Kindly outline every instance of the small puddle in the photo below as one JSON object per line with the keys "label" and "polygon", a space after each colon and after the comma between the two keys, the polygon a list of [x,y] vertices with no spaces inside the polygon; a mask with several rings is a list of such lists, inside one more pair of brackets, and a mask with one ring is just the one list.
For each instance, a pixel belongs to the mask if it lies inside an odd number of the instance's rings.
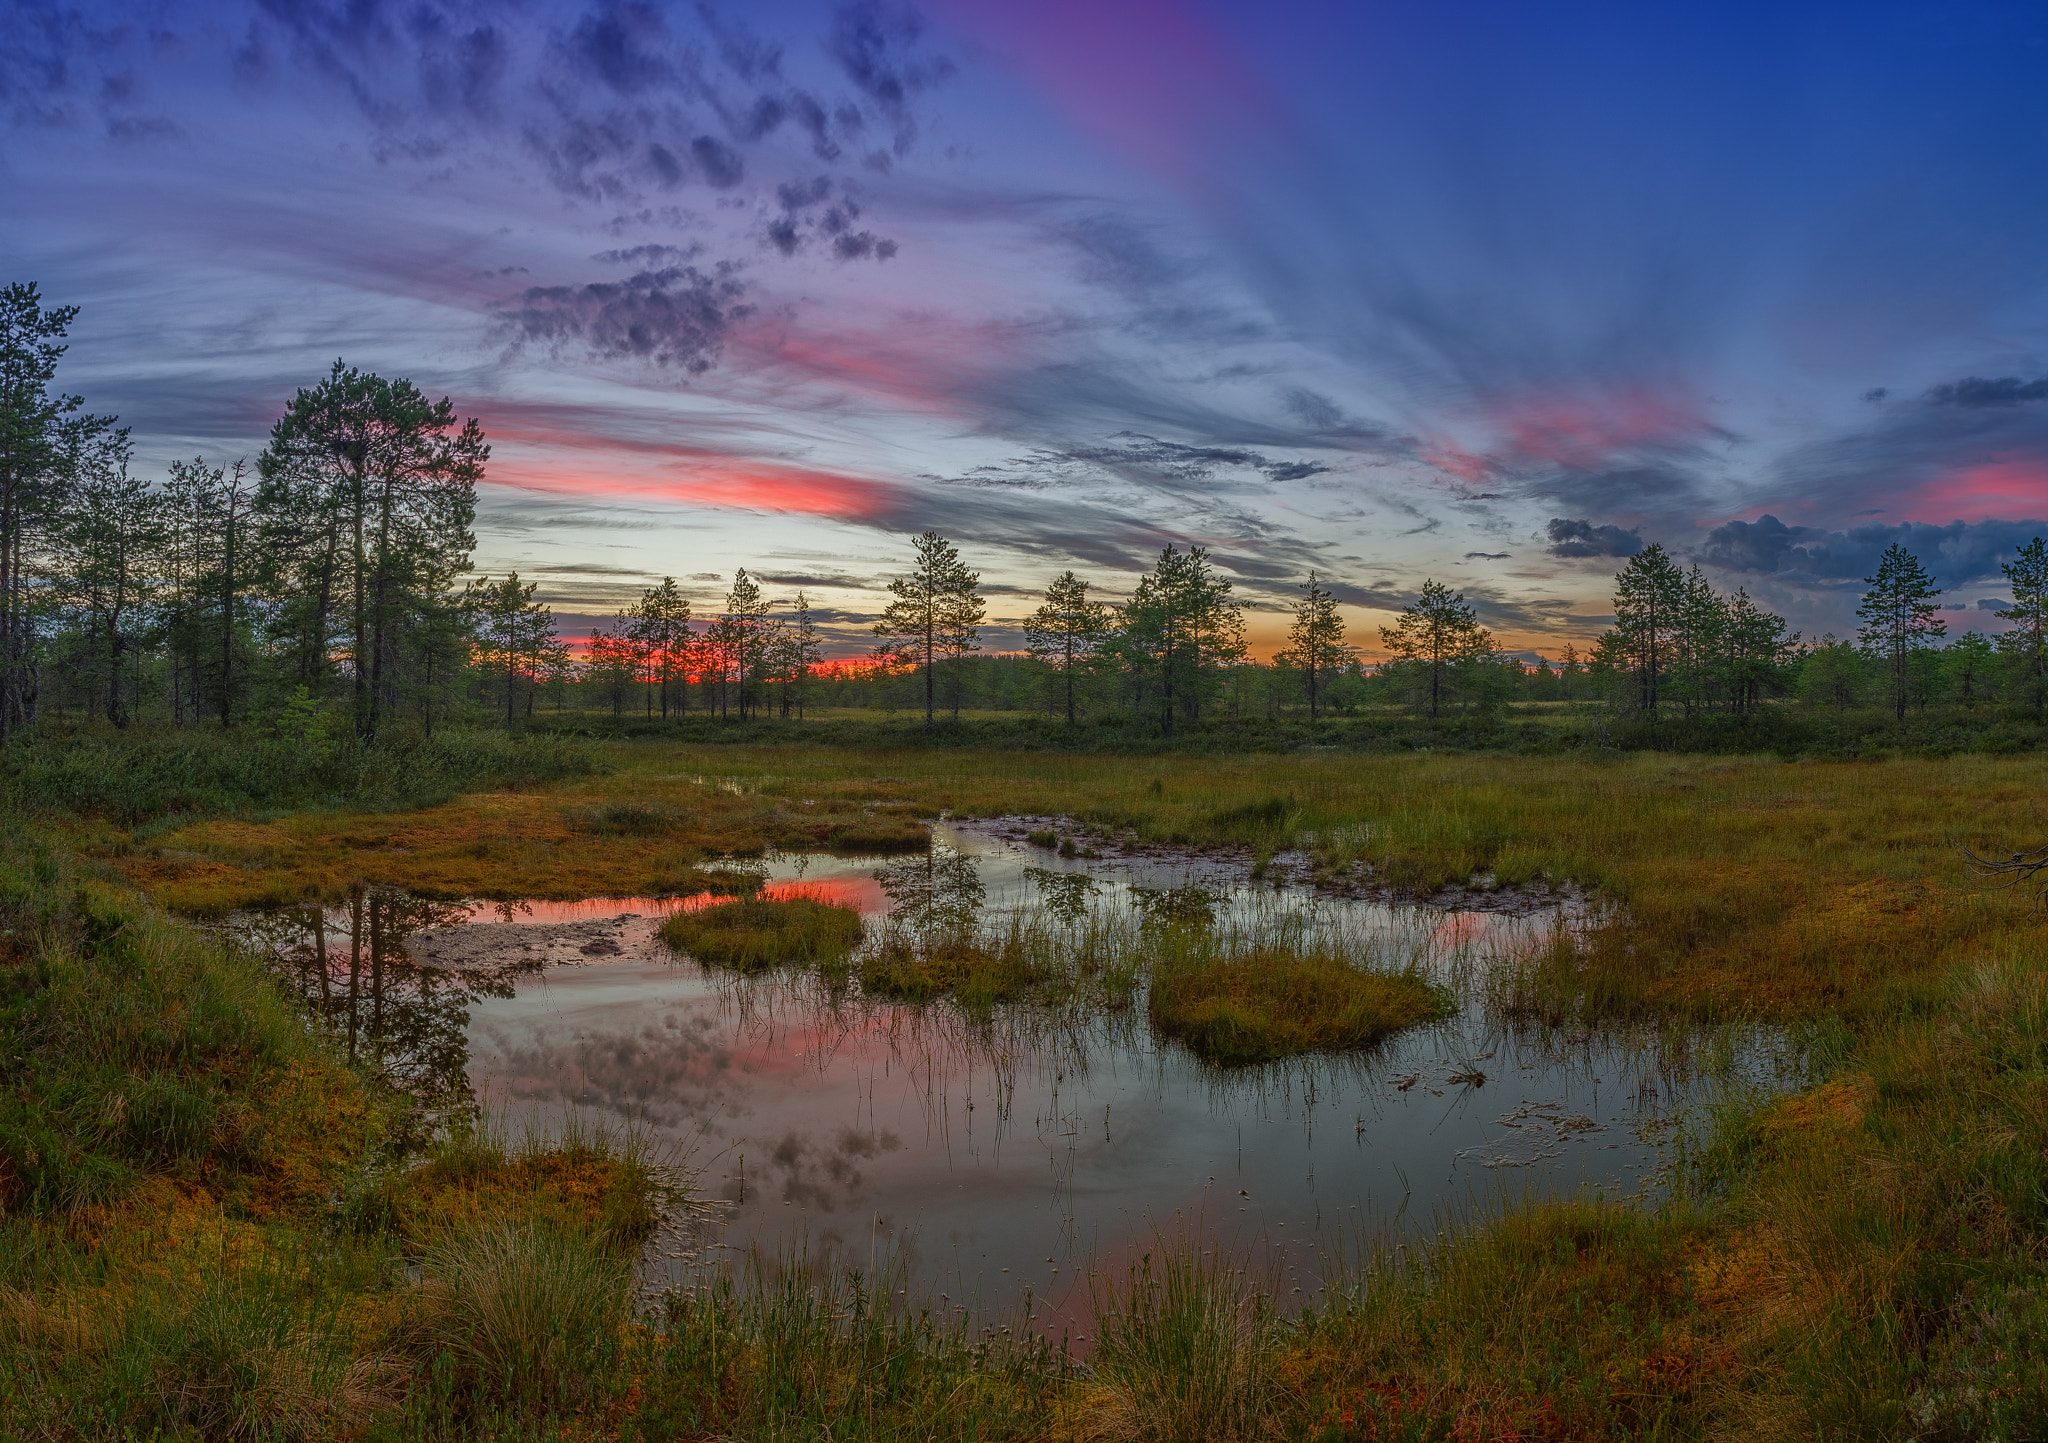
{"label": "small puddle", "polygon": [[[338,1028],[429,1098],[479,1101],[517,1124],[557,1125],[568,1110],[632,1120],[691,1151],[706,1205],[645,1259],[648,1286],[685,1285],[748,1249],[867,1266],[886,1252],[944,1307],[1007,1309],[1030,1296],[1040,1328],[1086,1341],[1089,1266],[1118,1267],[1160,1231],[1243,1253],[1284,1300],[1313,1293],[1329,1251],[1382,1235],[1422,1237],[1479,1201],[1595,1188],[1611,1196],[1653,1192],[1668,1161],[1666,1143],[1684,1110],[1731,1080],[1768,1086],[1777,1061],[1774,1038],[1758,1031],[1739,1041],[1606,1031],[1569,1039],[1505,1024],[1484,998],[1488,963],[1582,918],[1573,902],[1534,912],[1413,909],[1247,885],[1242,860],[1139,855],[1064,859],[1016,840],[1014,826],[939,824],[930,857],[847,859],[788,855],[752,865],[770,893],[824,895],[873,915],[908,908],[1206,907],[1222,917],[1310,908],[1369,928],[1459,990],[1457,1014],[1366,1051],[1222,1071],[1152,1032],[1140,1006],[1105,1017],[1015,1003],[974,1018],[948,1002],[895,1005],[799,972],[744,979],[678,959],[655,934],[662,915],[723,897],[454,904],[366,898],[364,917],[329,910],[322,970],[304,912],[256,917],[301,990]],[[1709,1049],[1722,1056],[1712,1078],[1697,1063]]]}

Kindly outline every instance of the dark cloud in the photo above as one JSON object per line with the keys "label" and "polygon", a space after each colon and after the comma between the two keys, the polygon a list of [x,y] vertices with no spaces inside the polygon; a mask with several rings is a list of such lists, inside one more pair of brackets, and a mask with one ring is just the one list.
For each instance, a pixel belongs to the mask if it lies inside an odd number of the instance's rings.
{"label": "dark cloud", "polygon": [[1873,406],[1868,423],[1788,453],[1773,466],[1767,494],[1796,498],[1797,509],[1820,518],[1907,509],[1930,484],[1947,481],[1993,457],[2003,462],[2048,464],[2048,380],[1986,379],[1973,377],[1935,386],[1916,398],[1885,401]]}
{"label": "dark cloud", "polygon": [[751,312],[741,299],[746,290],[727,264],[707,273],[689,265],[639,273],[622,282],[531,288],[500,311],[501,321],[515,344],[536,343],[558,350],[579,342],[594,356],[605,359],[638,358],[696,373],[710,369],[731,325]]}
{"label": "dark cloud", "polygon": [[2048,400],[2048,378],[2025,382],[2015,378],[1989,379],[1970,377],[1957,382],[1938,385],[1930,390],[1927,399],[1931,404],[1978,408],[2012,406]]}
{"label": "dark cloud", "polygon": [[647,266],[655,266],[663,264],[684,264],[697,258],[703,250],[700,246],[679,247],[663,244],[643,244],[628,248],[605,251],[591,257],[599,263]]}
{"label": "dark cloud", "polygon": [[1496,560],[1507,559],[1511,558],[1511,553],[1490,553],[1473,551],[1465,553],[1464,559],[1479,559]]}
{"label": "dark cloud", "polygon": [[205,76],[209,60],[231,60],[236,83],[253,91],[314,82],[346,98],[383,160],[430,160],[482,150],[496,163],[523,157],[565,193],[581,198],[619,198],[695,184],[726,191],[746,181],[749,149],[792,139],[813,163],[882,165],[910,151],[919,130],[916,101],[952,73],[951,61],[928,51],[916,15],[863,3],[839,8],[821,39],[838,81],[819,91],[784,75],[781,50],[703,5],[690,10],[629,0],[550,0],[512,7],[485,0],[235,0],[204,12],[168,9],[144,19],[113,0],[80,5],[23,0],[0,29],[0,103],[14,122],[43,126],[102,125],[122,139],[150,139],[171,133],[150,108],[153,96]]}
{"label": "dark cloud", "polygon": [[1999,565],[2032,537],[2048,532],[2048,521],[2008,521],[1952,522],[1945,526],[1917,523],[1860,526],[1842,532],[1787,524],[1767,514],[1754,522],[1731,521],[1712,530],[1698,553],[1702,562],[1723,571],[1768,577],[1804,589],[1841,589],[1858,585],[1875,570],[1883,550],[1895,543],[1916,554],[1946,586],[1959,586],[2001,575]]}
{"label": "dark cloud", "polygon": [[1595,525],[1588,520],[1553,518],[1547,524],[1550,555],[1563,558],[1627,557],[1637,554],[1645,545],[1639,532],[1612,525]]}

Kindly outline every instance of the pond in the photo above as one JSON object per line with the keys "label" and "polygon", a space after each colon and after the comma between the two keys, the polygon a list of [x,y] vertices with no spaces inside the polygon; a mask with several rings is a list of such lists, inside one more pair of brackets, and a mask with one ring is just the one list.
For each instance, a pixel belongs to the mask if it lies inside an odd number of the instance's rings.
{"label": "pond", "polygon": [[1332,1251],[1387,1234],[1414,1237],[1485,1201],[1590,1188],[1617,1197],[1657,1188],[1677,1120],[1717,1087],[1769,1083],[1779,1062],[1772,1038],[1602,1032],[1572,1037],[1510,1025],[1487,999],[1492,969],[1554,928],[1583,924],[1582,903],[1428,909],[1313,896],[1303,887],[1250,883],[1244,859],[1152,853],[1063,857],[1026,843],[1017,823],[936,825],[931,856],[900,859],[775,856],[753,866],[769,892],[823,894],[875,916],[908,910],[1201,910],[1221,920],[1301,912],[1373,931],[1390,956],[1412,960],[1458,992],[1456,1011],[1369,1050],[1221,1070],[1152,1031],[1143,1008],[894,1003],[815,972],[738,977],[679,958],[655,933],[666,911],[720,898],[440,905],[371,893],[344,909],[265,918],[298,986],[341,1034],[431,1101],[467,1102],[548,1128],[575,1111],[634,1122],[689,1154],[702,1202],[645,1259],[647,1285],[687,1284],[748,1251],[868,1267],[886,1255],[945,1308],[1007,1308],[1029,1296],[1040,1327],[1085,1341],[1088,1269],[1120,1263],[1159,1232],[1233,1250],[1286,1298],[1312,1294]]}

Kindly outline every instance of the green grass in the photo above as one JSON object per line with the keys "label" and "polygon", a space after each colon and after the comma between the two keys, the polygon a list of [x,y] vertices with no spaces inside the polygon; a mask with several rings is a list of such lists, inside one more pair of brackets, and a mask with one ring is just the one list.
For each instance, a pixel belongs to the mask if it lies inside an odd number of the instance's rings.
{"label": "green grass", "polygon": [[1225,1066],[1252,1064],[1305,1053],[1349,1051],[1368,1047],[1407,1027],[1444,1017],[1453,1007],[1452,995],[1413,969],[1392,968],[1349,940],[1303,928],[1245,927],[1200,928],[1182,925],[1155,930],[1149,963],[1148,1011],[1159,1032],[1182,1041],[1203,1060]]}
{"label": "green grass", "polygon": [[582,739],[543,735],[512,737],[490,730],[447,730],[428,738],[404,727],[368,744],[351,737],[301,739],[199,727],[69,731],[45,725],[0,752],[0,801],[16,812],[42,816],[102,818],[130,828],[163,818],[179,824],[200,818],[313,807],[402,810],[444,803],[465,790],[528,787],[592,773],[601,766],[596,750]]}
{"label": "green grass", "polygon": [[662,924],[659,935],[672,947],[703,963],[748,972],[789,964],[827,964],[844,958],[861,941],[864,929],[856,909],[794,895],[784,898],[741,897],[731,902],[675,913]]}

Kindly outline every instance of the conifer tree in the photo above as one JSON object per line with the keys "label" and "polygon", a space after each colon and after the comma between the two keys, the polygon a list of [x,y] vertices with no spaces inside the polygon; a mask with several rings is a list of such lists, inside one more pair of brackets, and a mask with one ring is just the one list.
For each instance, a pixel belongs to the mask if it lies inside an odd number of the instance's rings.
{"label": "conifer tree", "polygon": [[967,567],[954,546],[934,531],[915,538],[910,574],[891,580],[888,588],[895,598],[873,625],[874,634],[883,639],[875,654],[886,664],[920,666],[924,676],[926,726],[932,725],[936,702],[936,668],[939,660],[977,650],[978,627],[984,616],[984,604],[977,593],[979,574]]}
{"label": "conifer tree", "polygon": [[77,306],[44,308],[34,283],[14,283],[0,290],[0,745],[34,716],[36,673],[32,657],[36,640],[30,584],[36,538],[45,538],[81,456],[113,427],[112,419],[84,414],[81,399],[51,390]]}
{"label": "conifer tree", "polygon": [[1055,669],[1068,725],[1077,724],[1078,684],[1082,675],[1095,663],[1111,631],[1110,607],[1088,599],[1089,585],[1068,569],[1048,586],[1043,603],[1023,622],[1029,654]]}
{"label": "conifer tree", "polygon": [[476,485],[490,450],[475,419],[459,423],[447,398],[432,403],[407,380],[390,381],[336,362],[325,381],[297,393],[276,425],[258,467],[264,480],[256,502],[291,583],[302,591],[311,588],[302,642],[307,668],[319,680],[327,671],[329,619],[338,608],[346,621],[339,638],[347,648],[357,730],[373,736],[385,711],[389,676],[397,662],[392,645],[418,598],[446,591],[469,560]]}
{"label": "conifer tree", "polygon": [[1344,643],[1346,627],[1331,591],[1320,585],[1317,573],[1312,570],[1301,588],[1303,595],[1293,606],[1294,618],[1289,634],[1289,647],[1275,656],[1275,663],[1298,672],[1305,680],[1312,720],[1317,716],[1320,691],[1331,673],[1342,666],[1352,652]]}
{"label": "conifer tree", "polygon": [[1680,634],[1687,590],[1684,576],[1661,545],[1654,543],[1630,559],[1616,578],[1616,626],[1600,639],[1605,661],[1635,676],[1639,708],[1653,715],[1658,712],[1664,684],[1675,662],[1676,641]]}
{"label": "conifer tree", "polygon": [[2002,646],[2009,663],[2017,677],[2023,694],[2029,699],[2038,717],[2048,699],[2048,543],[2039,535],[2020,547],[2014,560],[2000,564],[2013,592],[2012,605],[1993,614],[2016,623],[2012,630],[2003,635]]}
{"label": "conifer tree", "polygon": [[1870,589],[1864,593],[1856,615],[1864,621],[1858,636],[1865,648],[1884,661],[1888,669],[1896,718],[1904,720],[1914,656],[1946,633],[1933,600],[1942,593],[1917,557],[1895,542],[1888,546],[1874,575],[1863,580]]}
{"label": "conifer tree", "polygon": [[521,679],[531,687],[544,663],[548,645],[556,636],[551,607],[536,600],[537,583],[521,583],[516,571],[497,583],[484,578],[471,583],[464,593],[464,608],[476,640],[477,664],[504,677],[507,728],[514,726]]}
{"label": "conifer tree", "polygon": [[1169,545],[1163,549],[1153,571],[1140,579],[1129,601],[1119,609],[1110,648],[1140,682],[1157,688],[1164,736],[1172,737],[1177,711],[1198,720],[1203,703],[1221,686],[1225,670],[1243,659],[1245,652],[1240,604],[1231,599],[1232,582],[1216,573],[1204,548],[1194,546],[1184,553]]}
{"label": "conifer tree", "polygon": [[1475,610],[1460,593],[1452,593],[1448,587],[1428,578],[1417,601],[1402,610],[1396,626],[1381,628],[1382,643],[1399,658],[1427,666],[1429,677],[1429,717],[1439,716],[1445,680],[1456,667],[1479,661],[1492,654],[1494,643],[1490,632],[1478,624]]}

